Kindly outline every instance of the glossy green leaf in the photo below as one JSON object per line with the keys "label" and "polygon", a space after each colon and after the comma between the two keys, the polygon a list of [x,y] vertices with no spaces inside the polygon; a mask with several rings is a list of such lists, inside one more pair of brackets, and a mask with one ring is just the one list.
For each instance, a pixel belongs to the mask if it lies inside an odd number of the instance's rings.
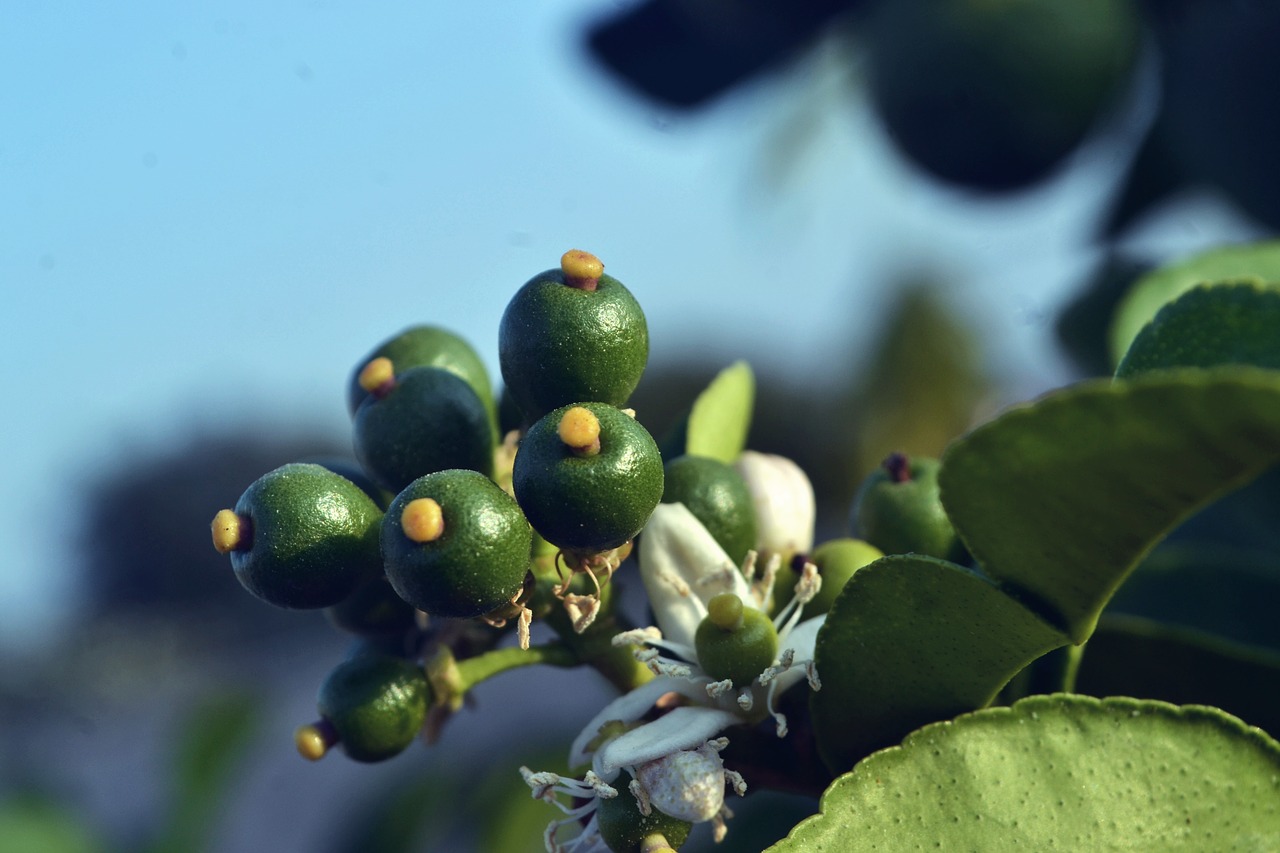
{"label": "glossy green leaf", "polygon": [[1139,332],[1116,371],[1116,378],[1128,379],[1149,371],[1179,367],[1209,367],[1231,364],[1239,364],[1276,369],[1280,366],[1280,286],[1244,281],[1195,286],[1159,310],[1155,318]]}
{"label": "glossy green leaf", "polygon": [[900,745],[872,755],[839,779],[823,795],[820,814],[798,825],[786,840],[768,849],[774,853],[857,853],[861,851],[958,850],[1183,851],[1280,849],[1280,743],[1218,709],[1125,699],[1104,699],[1059,695],[1030,697],[1011,706],[987,709],[915,731]]}
{"label": "glossy green leaf", "polygon": [[1088,638],[1102,608],[1140,558],[1176,524],[1213,499],[1251,480],[1280,457],[1280,372],[1230,366],[1211,370],[1160,371],[1128,382],[1100,380],[1081,383],[1009,411],[953,444],[944,456],[940,477],[943,503],[968,548],[985,572],[1010,593],[1079,643]]}
{"label": "glossy green leaf", "polygon": [[834,773],[843,772],[871,751],[900,742],[902,736],[924,724],[984,707],[1009,679],[1035,658],[1067,642],[1067,637],[1013,599],[980,573],[934,558],[904,555],[887,557],[859,570],[844,586],[818,636],[815,659],[823,687],[810,698],[814,730],[823,760]]}
{"label": "glossy green leaf", "polygon": [[728,464],[733,463],[745,447],[751,421],[755,390],[754,374],[746,361],[738,361],[721,371],[695,401],[688,419],[685,453],[713,458]]}
{"label": "glossy green leaf", "polygon": [[1078,674],[1076,692],[1097,696],[1130,695],[1182,704],[1190,703],[1216,706],[1272,733],[1280,733],[1280,704],[1275,700],[1280,689],[1280,652],[1228,641],[1205,632],[1168,625],[1137,617],[1107,614],[1087,645]]}
{"label": "glossy green leaf", "polygon": [[1191,257],[1181,262],[1166,266],[1149,273],[1138,280],[1118,308],[1110,333],[1110,346],[1113,362],[1118,364],[1141,329],[1154,318],[1160,308],[1197,284],[1228,280],[1252,279],[1261,282],[1280,282],[1280,240],[1216,248]]}

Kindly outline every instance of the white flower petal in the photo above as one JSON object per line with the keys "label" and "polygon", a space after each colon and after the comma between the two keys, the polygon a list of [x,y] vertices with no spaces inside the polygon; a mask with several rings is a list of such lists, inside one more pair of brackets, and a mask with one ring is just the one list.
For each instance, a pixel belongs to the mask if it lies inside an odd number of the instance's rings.
{"label": "white flower petal", "polygon": [[614,699],[589,721],[571,745],[568,766],[573,769],[591,762],[591,755],[587,747],[597,736],[601,727],[612,720],[631,724],[647,714],[661,696],[673,692],[695,700],[700,693],[705,696],[705,685],[709,680],[692,681],[684,678],[658,677]]}
{"label": "white flower petal", "polygon": [[741,573],[706,529],[682,503],[658,504],[640,538],[640,572],[659,628],[668,640],[693,647],[696,630],[706,612],[705,603],[716,594],[725,591],[735,592],[745,601],[749,600],[750,590]]}
{"label": "white flower petal", "polygon": [[594,767],[597,774],[607,781],[613,780],[619,768],[637,766],[681,750],[695,750],[727,728],[743,721],[739,715],[721,709],[696,706],[680,706],[655,720],[628,732],[609,742],[596,753]]}
{"label": "white flower petal", "polygon": [[782,554],[784,558],[796,553],[808,553],[812,548],[816,508],[814,492],[808,477],[796,463],[785,457],[748,450],[743,452],[734,465],[746,481],[756,511],[757,531],[757,550],[769,554]]}
{"label": "white flower petal", "polygon": [[705,743],[697,749],[679,751],[638,767],[636,777],[647,792],[651,805],[670,816],[693,823],[708,821],[719,814],[724,805],[725,785],[725,770],[718,751],[711,745]]}

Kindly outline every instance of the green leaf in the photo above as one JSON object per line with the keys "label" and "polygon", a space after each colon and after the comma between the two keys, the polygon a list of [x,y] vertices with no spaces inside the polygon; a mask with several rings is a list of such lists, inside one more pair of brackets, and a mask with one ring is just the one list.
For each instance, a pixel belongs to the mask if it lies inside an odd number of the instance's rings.
{"label": "green leaf", "polygon": [[988,705],[1002,686],[1033,659],[1068,642],[1065,636],[1008,595],[980,573],[934,558],[906,555],[883,558],[855,573],[838,596],[816,641],[815,664],[823,686],[809,698],[814,729],[822,759],[833,772],[843,772],[872,750],[898,743],[904,735],[924,724]]}
{"label": "green leaf", "polygon": [[745,447],[751,421],[755,389],[754,375],[746,361],[738,361],[721,371],[695,401],[689,416],[685,452],[718,460],[728,464],[733,463]]}
{"label": "green leaf", "polygon": [[10,795],[0,803],[0,853],[100,853],[108,848],[82,817],[67,804],[39,794],[22,792]]}
{"label": "green leaf", "polygon": [[1139,332],[1116,371],[1116,378],[1132,378],[1147,371],[1179,367],[1210,367],[1229,364],[1241,364],[1274,369],[1280,368],[1280,287],[1252,281],[1197,285],[1161,308],[1154,319]]}
{"label": "green leaf", "polygon": [[1216,706],[1272,733],[1280,733],[1280,705],[1275,701],[1280,682],[1280,653],[1229,641],[1205,632],[1169,626],[1148,619],[1107,614],[1086,647],[1078,675],[1076,691],[1095,696],[1130,695],[1182,704],[1190,703]]}
{"label": "green leaf", "polygon": [[1280,240],[1223,247],[1198,254],[1178,263],[1160,268],[1140,278],[1120,305],[1113,322],[1110,335],[1110,347],[1113,361],[1118,364],[1141,329],[1154,318],[1161,307],[1198,284],[1218,281],[1248,279],[1264,282],[1280,282]]}
{"label": "green leaf", "polygon": [[774,853],[933,850],[1118,850],[1183,851],[1280,849],[1280,743],[1218,709],[1125,699],[1100,700],[1059,694],[1031,697],[1008,707],[986,709],[916,731],[901,744],[872,755],[832,784],[822,798],[820,814],[798,825],[784,841],[768,849]]}
{"label": "green leaf", "polygon": [[1163,535],[1198,508],[1252,479],[1280,457],[1280,371],[1225,366],[1211,370],[1160,371],[1128,382],[1099,380],[1082,383],[1012,410],[954,443],[944,456],[939,478],[944,506],[965,543],[986,574],[1078,643],[1088,638],[1104,605],[1134,566]]}

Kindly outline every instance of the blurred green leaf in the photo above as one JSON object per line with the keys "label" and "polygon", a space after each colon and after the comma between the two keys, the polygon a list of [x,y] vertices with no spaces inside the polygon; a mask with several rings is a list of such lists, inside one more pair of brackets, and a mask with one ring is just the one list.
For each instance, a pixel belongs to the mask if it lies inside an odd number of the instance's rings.
{"label": "blurred green leaf", "polygon": [[838,596],[818,637],[815,658],[823,688],[810,696],[814,730],[822,759],[835,774],[844,771],[870,752],[899,742],[907,733],[923,725],[988,705],[1005,682],[1037,657],[1068,642],[1067,638],[978,572],[933,558],[906,555],[886,557],[856,572]]}
{"label": "blurred green leaf", "polygon": [[1259,282],[1280,282],[1280,241],[1268,241],[1216,248],[1153,271],[1138,280],[1118,308],[1110,333],[1110,346],[1113,363],[1118,364],[1141,329],[1155,317],[1160,308],[1197,284],[1219,281],[1250,279]]}
{"label": "blurred green leaf", "polygon": [[1129,382],[1097,380],[1081,383],[1012,410],[957,441],[944,456],[940,477],[943,504],[974,558],[1002,588],[1080,643],[1088,638],[1104,605],[1138,561],[1175,525],[1198,508],[1254,478],[1280,457],[1280,372],[1228,366],[1211,370],[1161,371]]}
{"label": "blurred green leaf", "polygon": [[712,458],[731,465],[745,448],[751,422],[755,391],[754,373],[745,361],[738,361],[721,371],[695,401],[688,419],[685,453]]}
{"label": "blurred green leaf", "polygon": [[996,839],[1001,850],[1280,850],[1280,743],[1217,709],[1124,699],[1099,700],[1076,695],[1033,696],[1010,707],[986,709],[916,731],[900,745],[877,753],[834,782],[823,797],[821,814],[804,822],[770,851],[792,853],[822,850],[991,850]]}
{"label": "blurred green leaf", "polygon": [[[1146,619],[1108,614],[1101,622],[1086,647],[1077,682],[1077,692],[1097,696],[1130,695],[1182,704],[1213,705],[1269,732],[1280,732],[1280,705],[1275,701],[1280,688],[1280,653],[1227,641],[1204,632],[1170,626]],[[1271,598],[1272,609],[1278,599]]]}
{"label": "blurred green leaf", "polygon": [[213,826],[237,770],[257,732],[260,715],[259,702],[255,697],[237,693],[225,693],[210,697],[192,711],[179,736],[174,755],[170,810],[151,849],[156,853],[187,853],[207,849]]}
{"label": "blurred green leaf", "polygon": [[1153,320],[1137,334],[1116,371],[1116,378],[1129,379],[1148,371],[1180,367],[1209,367],[1231,364],[1241,364],[1275,369],[1280,367],[1280,287],[1255,281],[1215,283],[1195,286],[1161,308]]}
{"label": "blurred green leaf", "polygon": [[0,803],[0,853],[99,853],[107,848],[86,825],[79,815],[62,804],[43,796],[31,794],[19,794]]}

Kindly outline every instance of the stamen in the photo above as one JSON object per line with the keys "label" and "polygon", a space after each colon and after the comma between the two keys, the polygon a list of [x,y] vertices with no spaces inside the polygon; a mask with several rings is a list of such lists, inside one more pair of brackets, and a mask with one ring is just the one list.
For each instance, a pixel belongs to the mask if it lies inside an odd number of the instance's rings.
{"label": "stamen", "polygon": [[747,791],[747,786],[743,777],[736,771],[725,769],[724,773],[726,781],[739,796],[745,796]]}
{"label": "stamen", "polygon": [[706,686],[706,691],[709,697],[713,699],[717,699],[735,688],[731,679],[724,679],[724,680],[711,683]]}
{"label": "stamen", "polygon": [[754,696],[750,686],[742,689],[737,698],[737,703],[741,710],[745,712],[750,712],[754,706]]}
{"label": "stamen", "polygon": [[533,614],[531,610],[526,606],[521,609],[517,625],[517,632],[519,647],[523,650],[528,650],[530,646],[530,631]]}
{"label": "stamen", "polygon": [[637,806],[641,815],[648,817],[652,811],[651,801],[648,792],[638,778],[633,778],[628,787],[630,791],[637,801]]}
{"label": "stamen", "polygon": [[651,627],[638,628],[622,632],[614,636],[611,641],[612,646],[617,647],[628,645],[646,645],[652,642],[662,639],[662,633],[657,627]]}

